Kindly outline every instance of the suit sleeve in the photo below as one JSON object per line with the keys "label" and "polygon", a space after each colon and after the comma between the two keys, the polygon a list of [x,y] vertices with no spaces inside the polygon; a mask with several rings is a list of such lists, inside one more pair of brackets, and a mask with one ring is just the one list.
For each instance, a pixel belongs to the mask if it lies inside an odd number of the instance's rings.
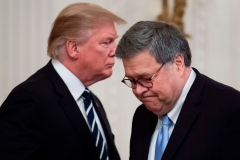
{"label": "suit sleeve", "polygon": [[222,159],[239,159],[240,155],[240,103],[239,101],[235,103],[234,102],[233,106],[228,115],[226,118],[226,122],[224,127],[222,141],[223,142],[221,147]]}
{"label": "suit sleeve", "polygon": [[34,155],[41,146],[42,141],[41,136],[42,136],[39,131],[40,129],[39,125],[37,125],[36,120],[39,120],[38,116],[38,112],[37,108],[39,107],[38,102],[32,98],[32,95],[26,92],[20,91],[22,92],[12,92],[3,104],[0,109],[0,152],[1,160],[8,159],[16,159],[20,160],[22,159],[26,159]]}

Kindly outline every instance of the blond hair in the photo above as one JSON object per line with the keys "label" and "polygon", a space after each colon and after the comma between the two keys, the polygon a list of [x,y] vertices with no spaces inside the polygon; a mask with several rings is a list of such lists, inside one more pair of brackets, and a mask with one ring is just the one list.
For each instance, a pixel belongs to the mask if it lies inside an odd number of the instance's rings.
{"label": "blond hair", "polygon": [[61,49],[65,47],[64,46],[67,40],[72,39],[78,40],[80,43],[85,41],[89,38],[91,31],[92,30],[105,22],[114,22],[118,24],[121,24],[126,23],[123,19],[117,16],[111,12],[95,4],[85,3],[75,3],[68,6],[61,11],[55,20],[53,24],[51,32],[48,39],[48,47],[47,51],[49,56],[52,58],[57,58],[61,52]]}

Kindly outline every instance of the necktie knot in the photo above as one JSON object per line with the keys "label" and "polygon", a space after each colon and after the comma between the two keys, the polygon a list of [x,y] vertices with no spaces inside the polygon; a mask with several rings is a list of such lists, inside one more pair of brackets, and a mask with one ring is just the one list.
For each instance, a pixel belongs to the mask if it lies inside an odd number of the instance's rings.
{"label": "necktie knot", "polygon": [[168,125],[168,127],[171,123],[171,121],[167,115],[166,114],[163,118],[162,125]]}
{"label": "necktie knot", "polygon": [[86,99],[90,99],[90,92],[86,87],[82,95],[82,97],[84,97]]}

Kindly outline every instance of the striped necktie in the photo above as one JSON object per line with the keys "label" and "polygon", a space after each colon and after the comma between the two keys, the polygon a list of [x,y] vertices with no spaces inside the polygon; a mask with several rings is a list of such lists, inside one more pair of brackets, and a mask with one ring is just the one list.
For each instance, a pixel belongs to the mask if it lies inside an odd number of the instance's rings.
{"label": "striped necktie", "polygon": [[91,129],[92,134],[94,138],[96,147],[97,147],[99,154],[99,156],[100,160],[108,160],[108,154],[106,146],[106,141],[104,141],[103,137],[100,131],[96,122],[95,116],[94,115],[93,106],[90,95],[90,91],[86,88],[82,96],[84,99],[84,106],[86,111],[86,115],[88,120],[89,125]]}
{"label": "striped necktie", "polygon": [[168,142],[169,138],[169,134],[168,130],[171,123],[171,121],[167,115],[166,114],[163,118],[162,125],[162,127],[158,134],[157,141],[156,140],[155,155],[155,160],[161,160],[163,154]]}

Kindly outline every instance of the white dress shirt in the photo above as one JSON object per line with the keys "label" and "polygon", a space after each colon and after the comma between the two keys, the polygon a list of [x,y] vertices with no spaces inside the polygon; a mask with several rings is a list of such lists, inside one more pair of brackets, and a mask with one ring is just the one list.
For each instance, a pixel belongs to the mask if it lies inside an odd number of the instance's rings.
{"label": "white dress shirt", "polygon": [[[170,119],[171,119],[172,123],[172,124],[169,128],[169,137],[170,137],[174,128],[180,112],[182,108],[182,106],[191,87],[196,77],[196,73],[191,69],[191,72],[189,77],[178,100],[176,104],[171,111],[167,114]],[[164,117],[159,117],[158,122],[156,126],[156,127],[151,139],[149,151],[148,158],[148,160],[154,160],[155,154],[155,147],[157,139],[158,134],[160,129],[161,129],[162,123],[162,118]]]}
{"label": "white dress shirt", "polygon": [[[85,89],[85,87],[79,79],[62,64],[57,60],[56,59],[52,59],[52,61],[51,61],[54,68],[59,75],[62,79],[66,85],[72,95],[78,106],[88,126],[91,132],[90,126],[88,122],[84,105],[83,98],[81,98],[81,96],[83,93]],[[106,139],[104,134],[103,129],[97,114],[94,108],[93,107],[94,114],[96,121],[96,122],[106,144],[107,145]],[[70,105],[69,107],[71,107]]]}

